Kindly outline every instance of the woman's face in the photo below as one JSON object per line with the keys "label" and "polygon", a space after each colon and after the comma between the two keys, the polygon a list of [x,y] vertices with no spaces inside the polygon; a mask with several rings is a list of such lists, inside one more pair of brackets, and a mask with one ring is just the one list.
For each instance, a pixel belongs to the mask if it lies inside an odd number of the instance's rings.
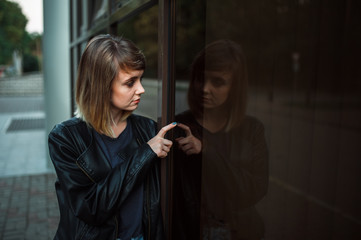
{"label": "woman's face", "polygon": [[112,84],[111,91],[112,89],[111,98],[111,102],[113,107],[118,110],[122,111],[124,110],[129,111],[133,111],[137,108],[141,98],[141,96],[145,91],[141,83],[141,79],[144,72],[144,70],[130,70],[127,72],[120,70],[114,80]]}
{"label": "woman's face", "polygon": [[202,104],[205,109],[211,109],[219,107],[223,105],[227,100],[230,92],[232,81],[232,74],[225,72],[205,71],[204,76],[204,83],[202,93]]}

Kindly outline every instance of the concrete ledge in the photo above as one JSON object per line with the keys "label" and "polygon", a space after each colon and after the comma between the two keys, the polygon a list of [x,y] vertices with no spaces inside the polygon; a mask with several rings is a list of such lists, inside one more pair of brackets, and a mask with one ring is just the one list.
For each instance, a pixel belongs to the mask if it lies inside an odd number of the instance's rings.
{"label": "concrete ledge", "polygon": [[31,74],[20,76],[12,77],[0,78],[0,96],[42,96],[44,91],[44,84],[43,77],[42,73],[37,73],[35,74]]}

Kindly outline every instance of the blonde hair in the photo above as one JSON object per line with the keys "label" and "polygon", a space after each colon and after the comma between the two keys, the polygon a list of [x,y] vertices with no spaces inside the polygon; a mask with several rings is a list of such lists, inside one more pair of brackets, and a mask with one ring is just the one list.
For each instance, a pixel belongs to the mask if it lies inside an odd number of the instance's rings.
{"label": "blonde hair", "polygon": [[191,78],[188,93],[188,102],[191,112],[197,117],[203,117],[203,110],[200,90],[204,82],[204,72],[209,71],[226,72],[232,74],[232,79],[231,88],[228,97],[224,106],[227,110],[227,122],[225,130],[227,131],[241,124],[245,116],[247,104],[247,99],[248,79],[246,59],[242,49],[240,45],[230,40],[219,40],[209,44],[197,55],[191,66]]}
{"label": "blonde hair", "polygon": [[[75,99],[77,106],[76,115],[81,118],[98,132],[109,136],[113,136],[113,132],[111,128],[111,89],[112,83],[120,70],[126,71],[133,70],[145,70],[145,58],[143,54],[131,41],[127,39],[106,34],[107,35],[99,35],[91,39],[88,43],[82,55],[78,68]],[[123,121],[132,113],[128,111],[122,115]]]}

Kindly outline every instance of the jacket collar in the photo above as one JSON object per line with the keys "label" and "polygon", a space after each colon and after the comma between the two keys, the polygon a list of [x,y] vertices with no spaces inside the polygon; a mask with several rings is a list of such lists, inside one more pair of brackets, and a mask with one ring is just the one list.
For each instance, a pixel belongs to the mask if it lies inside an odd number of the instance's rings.
{"label": "jacket collar", "polygon": [[[109,172],[112,168],[110,161],[105,154],[95,139],[94,133],[89,127],[87,134],[90,140],[89,145],[85,149],[85,151],[77,158],[77,163],[93,182],[97,182],[105,177]],[[133,116],[129,116],[133,130],[133,137],[127,148],[118,153],[118,156],[125,161],[132,155],[134,149],[140,146],[144,142],[143,138],[139,132],[139,127],[136,121],[134,121]]]}

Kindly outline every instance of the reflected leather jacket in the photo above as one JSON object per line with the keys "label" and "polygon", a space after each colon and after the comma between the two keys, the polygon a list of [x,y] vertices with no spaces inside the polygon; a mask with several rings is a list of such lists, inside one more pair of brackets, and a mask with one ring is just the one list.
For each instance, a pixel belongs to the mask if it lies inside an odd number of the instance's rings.
{"label": "reflected leather jacket", "polygon": [[[256,118],[249,116],[245,117],[243,123],[227,132],[223,131],[212,133],[203,128],[196,120],[194,116],[189,110],[176,116],[176,121],[189,126],[194,136],[202,141],[203,147],[201,154],[187,155],[180,150],[174,147],[174,159],[173,188],[173,223],[172,240],[178,240],[199,239],[201,235],[207,239],[222,239],[219,234],[226,229],[232,232],[232,239],[262,239],[264,234],[264,222],[254,206],[266,195],[268,188],[268,151],[263,124]],[[184,131],[178,128],[175,137],[184,136]]]}
{"label": "reflected leather jacket", "polygon": [[130,143],[137,147],[136,151],[129,152],[125,149],[118,154],[128,163],[125,167],[116,166],[112,168],[110,163],[95,140],[93,132],[86,123],[78,118],[73,118],[55,126],[49,135],[48,142],[50,155],[57,174],[57,179],[55,185],[60,211],[60,222],[54,239],[71,240],[69,239],[101,240],[116,239],[118,232],[118,221],[117,216],[120,207],[128,195],[137,184],[144,183],[143,231],[144,238],[149,240],[164,239],[161,209],[160,204],[160,190],[159,167],[160,161],[147,143],[149,139],[156,135],[157,127],[153,120],[132,114],[129,118],[132,122],[133,130],[133,138]]}

